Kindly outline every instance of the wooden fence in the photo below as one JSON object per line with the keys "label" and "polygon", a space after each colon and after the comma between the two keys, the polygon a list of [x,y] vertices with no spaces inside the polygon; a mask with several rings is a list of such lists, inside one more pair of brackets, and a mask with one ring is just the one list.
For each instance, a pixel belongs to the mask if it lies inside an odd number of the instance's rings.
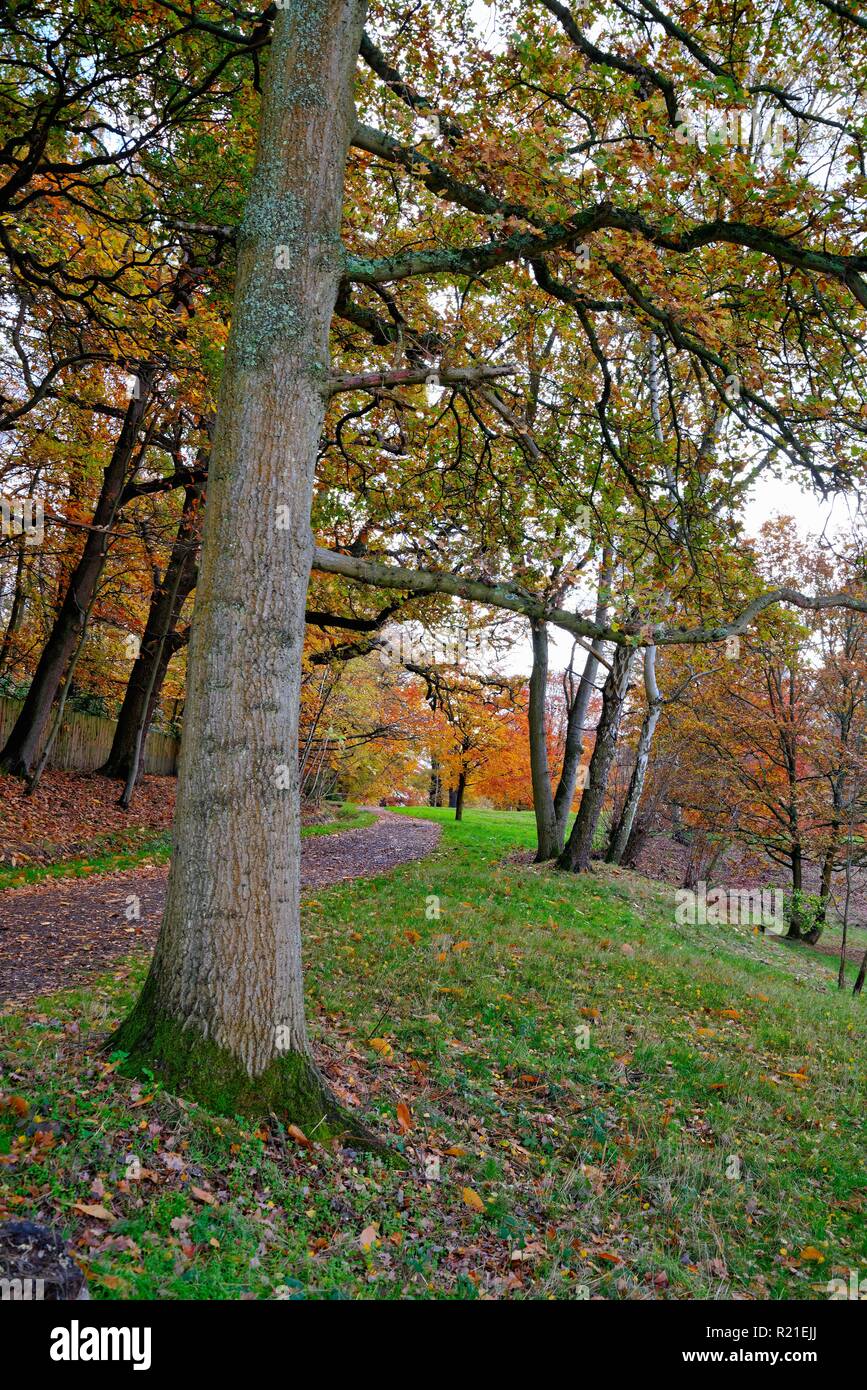
{"label": "wooden fence", "polygon": [[[65,770],[94,771],[104,763],[110,751],[116,726],[115,721],[74,711],[66,711],[56,739],[49,766]],[[143,772],[152,775],[176,775],[179,739],[171,735],[152,731],[146,741],[143,759]],[[22,707],[22,702],[7,698],[0,698],[0,748],[5,743]],[[40,752],[53,724],[54,711],[40,747]]]}

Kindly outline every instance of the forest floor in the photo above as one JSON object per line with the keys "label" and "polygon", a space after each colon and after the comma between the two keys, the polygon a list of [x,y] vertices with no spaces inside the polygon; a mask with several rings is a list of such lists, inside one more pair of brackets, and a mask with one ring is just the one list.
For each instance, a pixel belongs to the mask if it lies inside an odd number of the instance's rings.
{"label": "forest floor", "polygon": [[533,816],[469,811],[460,825],[446,811],[414,813],[443,826],[435,853],[384,875],[318,889],[303,911],[308,1010],[318,1063],[346,1104],[355,1105],[404,1158],[402,1167],[378,1156],[313,1144],[273,1115],[258,1124],[215,1116],[162,1090],[146,1075],[137,1084],[121,1077],[98,1046],[129,1007],[147,968],[147,951],[138,948],[107,974],[0,1020],[6,1066],[0,1117],[0,1213],[61,1227],[97,1298],[403,1298],[826,1299],[830,1281],[867,1263],[864,1022],[867,1000],[834,989],[835,963],[736,926],[677,926],[670,889],[629,872],[601,868],[577,878],[515,862],[514,852],[532,845]]}
{"label": "forest floor", "polygon": [[[60,862],[51,866],[53,876],[0,892],[0,1009],[43,993],[76,984],[138,947],[152,949],[156,939],[165,899],[170,841],[167,833],[163,839],[122,856],[108,854],[103,860]],[[348,878],[373,875],[429,853],[437,844],[439,829],[386,811],[366,811],[347,804],[332,822],[302,829],[301,890],[314,889]],[[88,881],[76,883],[87,871]]]}

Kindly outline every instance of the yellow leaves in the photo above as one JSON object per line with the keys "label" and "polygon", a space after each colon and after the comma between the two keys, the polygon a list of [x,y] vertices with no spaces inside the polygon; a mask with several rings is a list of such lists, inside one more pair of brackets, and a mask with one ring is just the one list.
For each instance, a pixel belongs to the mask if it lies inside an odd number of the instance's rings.
{"label": "yellow leaves", "polygon": [[580,1013],[583,1017],[598,1021],[601,1017],[601,1013],[599,1009],[595,1007],[580,1007]]}
{"label": "yellow leaves", "polygon": [[471,948],[472,942],[469,940],[463,940],[453,944],[452,949],[454,953],[463,952]]}
{"label": "yellow leaves", "polygon": [[704,1027],[698,1027],[696,1030],[697,1036],[704,1037],[717,1037],[715,1030]]}
{"label": "yellow leaves", "polygon": [[393,1049],[390,1043],[386,1039],[379,1037],[368,1039],[370,1047],[386,1060],[393,1056]]}
{"label": "yellow leaves", "polygon": [[825,1262],[825,1255],[813,1245],[807,1245],[800,1253],[800,1259],[807,1261],[811,1261],[821,1263]]}
{"label": "yellow leaves", "polygon": [[483,1200],[480,1196],[474,1189],[467,1187],[461,1187],[461,1193],[462,1199],[466,1206],[475,1211],[480,1212],[485,1212],[485,1205]]}

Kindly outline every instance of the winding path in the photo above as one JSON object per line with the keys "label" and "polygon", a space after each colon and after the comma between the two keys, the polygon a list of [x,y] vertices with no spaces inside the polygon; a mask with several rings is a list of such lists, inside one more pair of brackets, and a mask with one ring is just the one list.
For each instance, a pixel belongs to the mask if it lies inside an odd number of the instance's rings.
{"label": "winding path", "polygon": [[[113,962],[140,948],[153,949],[164,904],[167,873],[166,866],[148,866],[90,879],[66,879],[8,890],[0,896],[0,1008],[25,1002],[39,995],[81,983],[88,975],[108,969]],[[302,839],[302,889],[312,890],[344,880],[378,875],[404,863],[423,858],[434,850],[441,834],[439,825],[373,808],[378,818],[375,825]],[[126,914],[138,907],[139,920],[129,920]]]}

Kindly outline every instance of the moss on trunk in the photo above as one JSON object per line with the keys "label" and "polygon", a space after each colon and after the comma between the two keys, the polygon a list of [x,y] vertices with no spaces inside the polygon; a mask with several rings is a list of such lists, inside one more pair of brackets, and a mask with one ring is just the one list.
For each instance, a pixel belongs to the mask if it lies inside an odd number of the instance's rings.
{"label": "moss on trunk", "polygon": [[105,1044],[105,1051],[125,1054],[118,1071],[129,1077],[153,1076],[169,1092],[195,1101],[214,1114],[260,1118],[274,1115],[282,1122],[298,1126],[309,1139],[322,1143],[332,1139],[379,1151],[387,1148],[352,1112],[341,1106],[309,1056],[293,1050],[275,1058],[264,1072],[252,1078],[234,1054],[156,1008],[150,978],[133,1010]]}

